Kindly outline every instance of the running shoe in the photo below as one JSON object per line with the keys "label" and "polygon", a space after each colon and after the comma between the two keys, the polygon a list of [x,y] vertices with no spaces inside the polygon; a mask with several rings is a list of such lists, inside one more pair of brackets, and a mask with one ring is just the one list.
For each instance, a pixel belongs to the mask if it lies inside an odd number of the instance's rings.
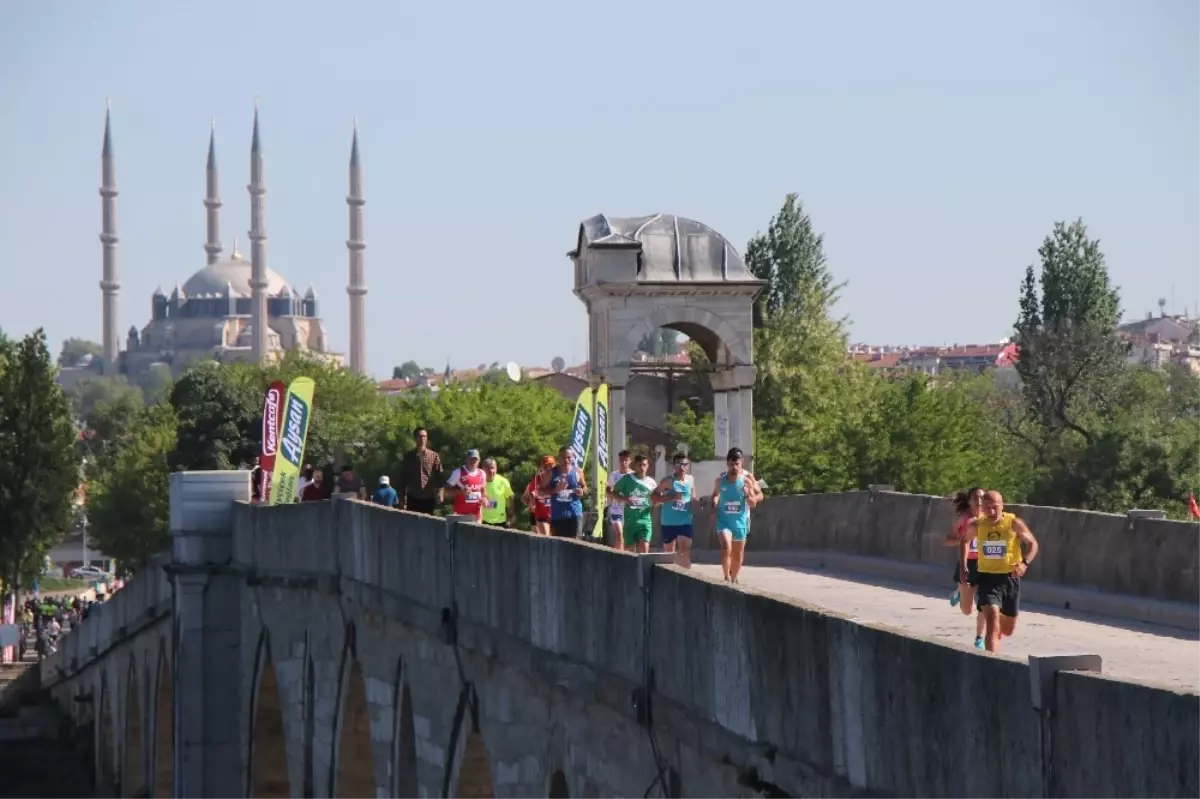
{"label": "running shoe", "polygon": [[984,637],[976,637],[974,643],[975,648],[978,650],[984,650],[985,648]]}
{"label": "running shoe", "polygon": [[957,589],[950,595],[950,605],[953,607],[959,605],[961,597],[960,591]]}

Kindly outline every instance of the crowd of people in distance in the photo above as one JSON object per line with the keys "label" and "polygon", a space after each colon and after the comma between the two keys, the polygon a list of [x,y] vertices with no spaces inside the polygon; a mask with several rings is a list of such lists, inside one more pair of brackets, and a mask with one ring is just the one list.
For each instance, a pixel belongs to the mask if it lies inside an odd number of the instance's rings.
{"label": "crowd of people in distance", "polygon": [[1013,635],[1019,611],[1020,581],[1038,554],[1038,542],[1026,524],[1014,514],[1005,511],[1001,493],[976,487],[955,496],[956,519],[945,539],[945,544],[958,550],[953,579],[956,587],[950,598],[950,605],[959,607],[965,616],[976,612],[975,648],[998,652],[1001,638]]}
{"label": "crowd of people in distance", "polygon": [[[467,450],[462,464],[446,473],[439,453],[430,447],[427,429],[414,430],[414,447],[404,455],[395,484],[386,474],[371,494],[350,464],[345,465],[331,486],[321,471],[306,465],[299,483],[299,500],[307,502],[346,496],[416,513],[435,514],[449,502],[452,514],[476,519],[482,524],[506,528],[518,527],[521,505],[528,511],[529,528],[540,535],[590,540],[590,531],[586,531],[584,502],[590,490],[584,470],[576,464],[576,453],[569,445],[539,459],[536,472],[519,496],[491,458],[482,458],[478,449]],[[650,476],[648,456],[621,451],[604,487],[604,540],[617,549],[637,553],[649,553],[653,537],[655,511],[658,507],[662,551],[675,554],[677,564],[690,569],[696,505],[704,496],[712,502],[724,580],[738,583],[750,526],[750,510],[764,498],[760,483],[745,468],[744,453],[736,447],[728,451],[725,470],[704,495],[697,490],[686,452],[674,455],[672,474],[657,480]],[[1013,635],[1019,611],[1021,579],[1038,554],[1038,542],[1024,521],[1006,511],[1002,494],[977,487],[954,497],[956,517],[944,543],[957,549],[950,602],[966,615],[976,614],[974,645],[980,650],[999,651],[1001,638]],[[262,473],[258,469],[254,481],[257,495]]]}
{"label": "crowd of people in distance", "polygon": [[21,633],[18,644],[18,661],[24,660],[30,639],[34,642],[34,651],[39,660],[56,651],[60,637],[88,617],[92,604],[105,601],[103,595],[98,595],[94,602],[75,597],[64,596],[32,597],[26,600],[21,607],[20,625]]}
{"label": "crowd of people in distance", "polygon": [[[478,449],[467,450],[462,464],[447,473],[439,453],[429,446],[429,432],[422,427],[414,431],[414,447],[404,455],[395,483],[389,475],[382,476],[371,495],[351,464],[344,465],[337,480],[330,486],[321,470],[306,465],[299,482],[299,501],[308,502],[347,496],[417,513],[435,514],[448,503],[452,514],[475,518],[482,524],[512,529],[519,526],[522,506],[528,514],[529,529],[546,536],[591,540],[590,531],[585,531],[585,500],[590,490],[584,470],[576,464],[576,451],[566,445],[555,455],[541,456],[534,475],[518,496],[508,479],[499,473],[495,458],[482,458]],[[662,550],[675,555],[677,563],[690,569],[695,507],[702,497],[696,489],[687,454],[675,454],[672,474],[657,481],[649,475],[648,456],[621,451],[604,487],[603,538],[617,549],[638,553],[649,552],[653,536],[655,508],[659,508]],[[725,469],[706,496],[713,502],[716,532],[721,543],[722,570],[725,580],[737,583],[750,526],[750,509],[764,497],[756,478],[746,470],[743,451],[735,447],[728,452]],[[255,499],[261,498],[262,470],[256,466],[253,480]]]}

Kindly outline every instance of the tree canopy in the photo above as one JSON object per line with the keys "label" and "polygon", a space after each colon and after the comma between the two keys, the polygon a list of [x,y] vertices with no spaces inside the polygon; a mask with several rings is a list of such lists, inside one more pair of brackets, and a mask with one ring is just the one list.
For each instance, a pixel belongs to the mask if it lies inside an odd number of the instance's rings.
{"label": "tree canopy", "polygon": [[45,553],[71,526],[73,500],[81,478],[75,454],[76,433],[72,423],[70,402],[56,382],[56,368],[51,359],[44,334],[41,329],[16,342],[0,335],[0,577],[11,590],[38,574]]}

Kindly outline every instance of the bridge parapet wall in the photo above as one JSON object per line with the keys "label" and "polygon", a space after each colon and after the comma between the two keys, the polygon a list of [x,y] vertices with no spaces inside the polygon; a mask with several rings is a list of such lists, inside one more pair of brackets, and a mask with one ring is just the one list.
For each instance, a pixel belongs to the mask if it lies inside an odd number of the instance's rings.
{"label": "bridge parapet wall", "polygon": [[172,598],[171,584],[164,568],[170,561],[170,553],[160,553],[150,559],[144,568],[106,601],[91,606],[87,619],[74,630],[61,638],[58,651],[41,661],[42,685],[50,688],[103,659],[109,651],[170,615]]}
{"label": "bridge parapet wall", "polygon": [[[659,745],[685,781],[684,793],[737,793],[750,783],[796,795],[844,795],[856,790],[903,795],[1075,795],[1091,791],[1098,768],[1105,774],[1107,791],[1122,795],[1192,795],[1200,788],[1195,752],[1200,748],[1200,697],[1081,673],[1058,674],[1059,698],[1052,717],[1042,717],[1032,706],[1029,668],[1024,662],[934,642],[795,602],[732,587],[670,567],[653,566],[644,592],[637,557],[583,544],[411,515],[353,502],[282,508],[237,508],[234,552],[238,567],[338,590],[356,606],[431,632],[453,609],[457,640],[477,681],[497,795],[526,795],[540,784],[521,763],[563,762],[573,795],[637,795],[654,775],[646,729],[639,725],[633,695],[650,680]],[[532,696],[501,702],[494,696],[507,669],[568,692],[572,700],[551,701],[549,722],[524,723],[516,704],[534,704]],[[430,740],[417,743],[417,752],[446,751],[449,733],[433,719]],[[1116,708],[1138,701],[1134,722],[1115,723]],[[1127,751],[1125,766],[1101,763],[1102,754]],[[588,707],[603,707],[609,720],[603,727],[586,722],[601,715]],[[961,758],[962,746],[989,753],[987,758]],[[1044,735],[1057,743],[1044,750]]]}

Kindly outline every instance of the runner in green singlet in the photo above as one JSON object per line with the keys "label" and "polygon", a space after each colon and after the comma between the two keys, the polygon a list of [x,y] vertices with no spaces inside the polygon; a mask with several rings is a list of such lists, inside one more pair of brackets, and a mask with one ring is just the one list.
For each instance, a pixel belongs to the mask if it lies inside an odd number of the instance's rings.
{"label": "runner in green singlet", "polygon": [[622,531],[622,548],[627,551],[642,553],[648,552],[653,533],[652,505],[662,500],[656,496],[657,482],[648,475],[648,458],[643,454],[637,454],[633,460],[633,472],[625,475],[617,482],[612,491],[613,501],[625,505],[624,520]]}

